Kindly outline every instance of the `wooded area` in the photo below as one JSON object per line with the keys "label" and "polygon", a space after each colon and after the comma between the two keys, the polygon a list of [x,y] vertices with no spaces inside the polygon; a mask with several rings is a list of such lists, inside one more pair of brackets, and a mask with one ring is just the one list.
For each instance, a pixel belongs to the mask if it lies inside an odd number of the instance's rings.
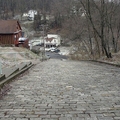
{"label": "wooded area", "polygon": [[30,1],[22,0],[0,0],[0,12],[1,10],[0,18],[5,19],[11,18],[12,17],[16,14],[18,13],[22,14],[26,12],[28,12],[28,10],[32,10],[30,9],[41,11],[45,10],[46,12],[50,12],[51,8],[50,10],[50,7],[52,0],[28,0]]}
{"label": "wooded area", "polygon": [[95,56],[95,55],[99,55],[99,57],[105,54],[108,58],[112,57],[111,53],[115,52],[115,53],[119,51],[120,49],[120,17],[119,13],[120,9],[120,1],[118,0],[28,0],[30,1],[22,0],[0,0],[0,12],[1,10],[0,17],[2,19],[9,19],[13,17],[13,16],[17,14],[21,14],[21,15],[31,9],[34,9],[41,12],[44,15],[49,14],[54,16],[54,21],[50,22],[51,27],[59,28],[61,30],[61,34],[64,38],[68,38],[71,41],[77,42],[77,45],[79,49],[79,44],[82,43],[90,55]]}

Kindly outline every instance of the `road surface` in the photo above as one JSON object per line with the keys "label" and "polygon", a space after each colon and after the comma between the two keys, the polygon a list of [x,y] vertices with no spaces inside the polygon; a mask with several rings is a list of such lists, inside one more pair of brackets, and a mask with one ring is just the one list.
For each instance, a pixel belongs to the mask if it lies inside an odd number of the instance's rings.
{"label": "road surface", "polygon": [[32,68],[24,75],[18,78],[14,81],[10,83],[11,88],[7,95],[3,97],[0,101],[0,120],[120,120],[120,68],[103,64],[99,64],[90,62],[81,62],[55,59],[51,59],[46,61],[38,63],[37,65]]}

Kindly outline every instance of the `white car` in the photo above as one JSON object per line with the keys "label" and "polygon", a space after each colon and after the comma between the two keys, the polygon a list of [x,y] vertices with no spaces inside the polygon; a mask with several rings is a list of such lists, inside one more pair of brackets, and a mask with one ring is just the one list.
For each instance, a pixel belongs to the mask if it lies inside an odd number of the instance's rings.
{"label": "white car", "polygon": [[45,51],[51,51],[51,49],[49,48],[45,48]]}
{"label": "white car", "polygon": [[57,49],[53,47],[49,50],[52,52],[53,52]]}

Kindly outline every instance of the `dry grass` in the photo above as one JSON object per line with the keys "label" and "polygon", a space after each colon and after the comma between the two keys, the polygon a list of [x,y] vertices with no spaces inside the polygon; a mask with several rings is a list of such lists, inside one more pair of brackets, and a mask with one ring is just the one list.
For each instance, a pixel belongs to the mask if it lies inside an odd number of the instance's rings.
{"label": "dry grass", "polygon": [[76,60],[96,60],[109,63],[116,64],[120,64],[120,50],[118,53],[114,53],[112,54],[112,58],[107,58],[106,56],[102,56],[100,59],[98,55],[97,57],[97,55],[93,57],[94,56],[89,56],[88,54],[84,53],[75,53],[69,56],[71,58],[69,59]]}
{"label": "dry grass", "polygon": [[22,62],[27,62],[35,60],[33,59],[38,59],[39,57],[35,54],[29,50],[25,48],[19,47],[0,47],[0,61],[2,65],[2,67],[6,67],[15,65],[16,63],[15,62],[17,62],[17,64],[21,63]]}
{"label": "dry grass", "polygon": [[108,58],[105,56],[104,56],[97,60],[101,61],[115,64],[120,64],[120,50],[118,53],[114,53],[112,54],[112,58]]}

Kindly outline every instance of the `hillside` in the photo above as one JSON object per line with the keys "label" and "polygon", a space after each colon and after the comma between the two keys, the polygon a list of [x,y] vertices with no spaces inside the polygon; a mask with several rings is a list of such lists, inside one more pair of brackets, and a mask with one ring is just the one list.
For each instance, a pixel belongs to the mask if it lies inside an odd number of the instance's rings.
{"label": "hillside", "polygon": [[3,67],[7,67],[10,66],[8,67],[15,65],[16,64],[20,64],[18,63],[24,62],[33,61],[39,58],[39,56],[38,56],[29,50],[25,48],[19,47],[0,47],[0,61],[3,69]]}

